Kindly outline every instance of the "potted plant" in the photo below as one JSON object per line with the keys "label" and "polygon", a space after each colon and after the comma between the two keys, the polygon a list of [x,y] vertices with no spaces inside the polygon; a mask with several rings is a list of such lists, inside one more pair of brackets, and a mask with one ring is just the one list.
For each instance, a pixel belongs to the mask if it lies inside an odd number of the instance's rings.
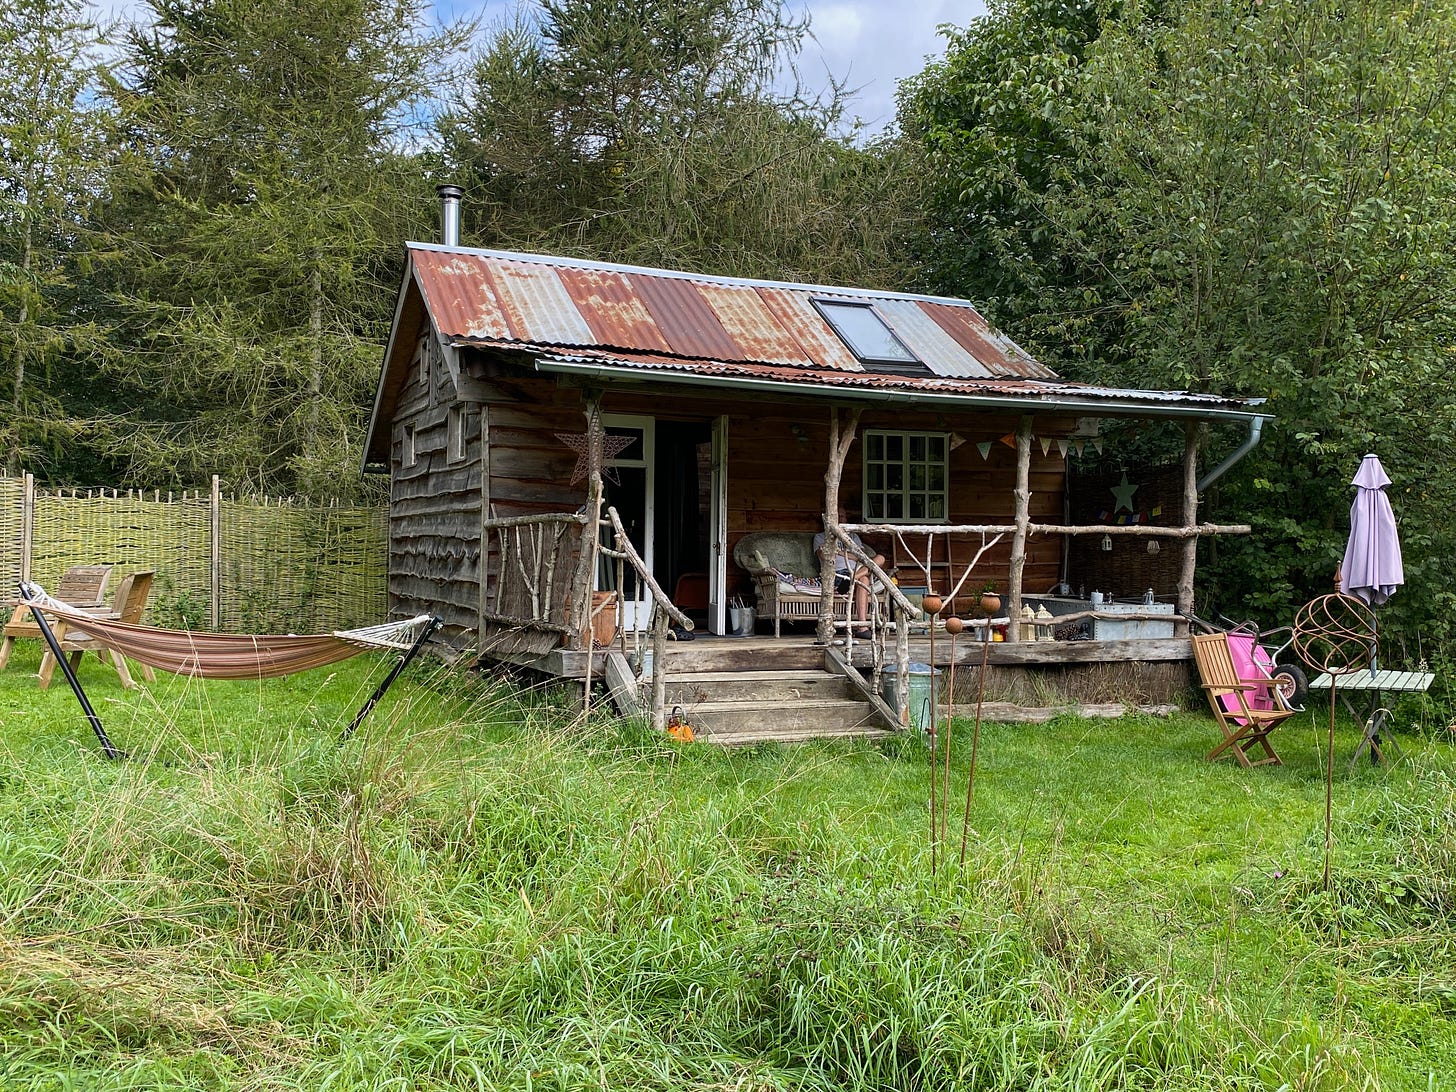
{"label": "potted plant", "polygon": [[994,582],[988,582],[981,590],[979,604],[982,612],[988,617],[995,615],[1001,609],[1001,598],[996,589]]}

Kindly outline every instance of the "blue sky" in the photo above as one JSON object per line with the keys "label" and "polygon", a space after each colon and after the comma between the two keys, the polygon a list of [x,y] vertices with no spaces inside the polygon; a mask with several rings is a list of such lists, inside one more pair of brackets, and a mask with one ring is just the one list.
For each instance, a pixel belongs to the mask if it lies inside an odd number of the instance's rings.
{"label": "blue sky", "polygon": [[[862,119],[872,134],[894,120],[896,82],[921,70],[928,55],[941,56],[944,44],[935,29],[944,22],[962,26],[985,11],[984,0],[790,0],[791,9],[809,13],[814,38],[800,59],[801,75],[811,87],[825,86],[831,74],[857,91],[850,103],[850,113]],[[438,16],[448,19],[462,15],[478,15],[486,24],[504,18],[516,7],[516,0],[434,0]],[[129,18],[147,7],[138,0],[96,0],[96,7],[104,15]]]}

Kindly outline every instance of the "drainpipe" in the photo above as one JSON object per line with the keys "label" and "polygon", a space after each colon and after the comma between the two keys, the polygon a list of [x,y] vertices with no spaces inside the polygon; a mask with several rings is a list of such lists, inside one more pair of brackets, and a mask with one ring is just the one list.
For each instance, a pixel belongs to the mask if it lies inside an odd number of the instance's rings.
{"label": "drainpipe", "polygon": [[458,186],[451,184],[441,184],[435,188],[441,203],[440,215],[441,221],[441,241],[443,245],[455,247],[459,245],[460,206],[463,190]]}
{"label": "drainpipe", "polygon": [[1260,441],[1263,427],[1266,417],[1254,417],[1250,422],[1249,433],[1244,442],[1220,463],[1197,481],[1195,489],[1199,493],[1203,493],[1212,484],[1246,456]]}

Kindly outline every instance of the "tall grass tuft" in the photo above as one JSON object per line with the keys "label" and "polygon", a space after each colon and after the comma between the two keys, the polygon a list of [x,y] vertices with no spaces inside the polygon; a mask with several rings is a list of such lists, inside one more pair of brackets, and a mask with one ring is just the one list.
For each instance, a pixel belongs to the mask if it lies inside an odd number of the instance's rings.
{"label": "tall grass tuft", "polygon": [[1456,1055],[1449,911],[1455,780],[1444,747],[1428,743],[1409,766],[1343,784],[1335,904],[1318,901],[1322,770],[1316,750],[1285,742],[1286,768],[1249,772],[1202,763],[1212,732],[1207,718],[985,727],[971,861],[930,876],[924,839],[925,753],[915,739],[722,750],[680,745],[599,712],[583,721],[566,695],[460,674],[414,669],[349,744],[334,741],[383,665],[365,658],[334,673],[257,686],[160,681],[147,697],[91,683],[132,762],[101,761],[62,694],[40,693],[15,669],[0,678],[5,723],[0,798],[0,1086],[11,1088],[630,1089],[1017,1090],[1426,1088]]}

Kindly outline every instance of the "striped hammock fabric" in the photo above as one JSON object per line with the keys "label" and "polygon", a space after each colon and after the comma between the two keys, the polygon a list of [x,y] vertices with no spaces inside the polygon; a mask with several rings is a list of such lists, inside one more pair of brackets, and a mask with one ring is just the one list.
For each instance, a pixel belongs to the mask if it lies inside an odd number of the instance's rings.
{"label": "striped hammock fabric", "polygon": [[252,679],[275,678],[339,662],[366,650],[383,648],[407,650],[431,617],[424,614],[406,621],[326,634],[300,635],[241,635],[163,629],[125,623],[84,613],[49,596],[33,584],[26,588],[29,604],[64,623],[67,631],[77,631],[129,658],[172,673],[218,679]]}

